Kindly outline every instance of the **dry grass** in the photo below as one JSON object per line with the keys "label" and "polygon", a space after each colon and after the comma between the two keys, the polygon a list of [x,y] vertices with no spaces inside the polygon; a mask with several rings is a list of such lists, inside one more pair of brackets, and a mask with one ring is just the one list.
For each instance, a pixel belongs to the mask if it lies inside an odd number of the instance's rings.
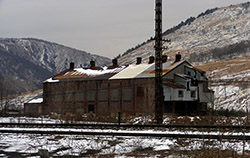
{"label": "dry grass", "polygon": [[250,56],[246,57],[244,57],[230,60],[226,60],[215,62],[211,62],[203,64],[204,65],[196,66],[196,67],[205,71],[208,73],[210,73],[215,70],[221,70],[223,71],[218,71],[218,73],[213,74],[213,77],[218,78],[216,77],[220,77],[224,75],[231,74],[244,71],[250,70]]}

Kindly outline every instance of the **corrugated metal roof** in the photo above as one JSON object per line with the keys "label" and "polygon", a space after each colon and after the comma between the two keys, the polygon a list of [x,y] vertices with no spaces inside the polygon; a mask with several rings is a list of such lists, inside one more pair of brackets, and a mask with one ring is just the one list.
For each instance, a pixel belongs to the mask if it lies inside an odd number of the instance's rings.
{"label": "corrugated metal roof", "polygon": [[[155,77],[155,63],[150,64],[146,64],[145,63],[136,65],[135,64],[127,66],[115,67],[114,68],[106,67],[96,69],[84,68],[74,68],[73,70],[69,69],[66,70],[53,77],[51,81],[51,79],[44,81],[47,82],[54,82],[54,81],[70,79],[71,80],[83,80],[108,79],[112,80],[117,79],[122,79],[143,78],[151,78]],[[163,63],[163,75],[167,74],[169,72],[184,62],[188,62],[184,60],[182,61],[176,62],[170,61]]]}
{"label": "corrugated metal roof", "polygon": [[205,73],[205,71],[200,69],[193,66],[186,66],[197,71],[201,73]]}
{"label": "corrugated metal roof", "polygon": [[129,79],[134,78],[141,73],[147,69],[152,66],[154,66],[154,62],[153,64],[142,64],[134,65],[130,65],[126,68],[112,77],[111,76],[110,80],[117,79]]}
{"label": "corrugated metal roof", "polygon": [[[118,73],[109,79],[123,79],[140,78],[151,78],[155,77],[155,63],[151,63],[153,64],[147,64],[131,65],[126,68],[122,71]],[[163,63],[163,67],[162,65],[163,71],[163,75],[167,74],[170,71],[179,65],[184,62],[187,62],[184,60],[182,61],[176,62],[170,61]]]}
{"label": "corrugated metal roof", "polygon": [[[135,77],[138,78],[150,78],[155,77],[155,64],[152,64],[151,66]],[[163,75],[164,75],[177,66],[184,61],[180,62],[177,62],[173,63],[173,61],[169,61],[164,63],[163,62],[162,69]]]}
{"label": "corrugated metal roof", "polygon": [[122,67],[117,67],[111,68],[105,67],[96,69],[86,68],[74,68],[73,70],[69,69],[66,70],[62,72],[55,76],[51,79],[46,80],[45,82],[52,82],[62,80],[68,79],[73,80],[84,80],[89,79],[87,80],[96,79],[108,79],[112,76],[121,71],[126,67],[124,66],[120,66]]}

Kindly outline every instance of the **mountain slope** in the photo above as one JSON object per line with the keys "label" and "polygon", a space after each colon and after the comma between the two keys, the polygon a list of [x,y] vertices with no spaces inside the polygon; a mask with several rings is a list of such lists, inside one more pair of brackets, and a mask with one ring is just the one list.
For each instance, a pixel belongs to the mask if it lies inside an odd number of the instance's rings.
{"label": "mountain slope", "polygon": [[[171,59],[177,52],[181,52],[182,56],[186,59],[190,59],[195,63],[193,56],[199,56],[199,62],[204,61],[208,59],[212,61],[217,60],[216,57],[202,58],[205,54],[210,54],[213,49],[217,48],[221,48],[236,44],[245,41],[249,43],[250,37],[250,2],[246,3],[217,9],[212,9],[205,12],[197,16],[196,18],[192,17],[183,22],[177,26],[166,31],[164,34],[163,38],[167,39],[171,39],[171,43],[163,44],[169,48],[162,53],[167,54]],[[135,58],[139,56],[143,58],[143,61],[147,61],[149,56],[154,54],[154,41],[148,39],[148,42],[141,44],[139,48],[137,45],[136,49],[129,49],[129,51],[124,53],[118,60],[120,64],[129,64],[134,62]],[[249,51],[241,52],[242,57],[243,56],[249,55],[250,46],[247,45]],[[192,58],[189,57],[193,54]]]}
{"label": "mountain slope", "polygon": [[41,40],[38,39],[26,38],[19,39],[15,38],[0,38],[0,80],[4,85],[5,89],[12,93],[21,92],[32,90],[42,87],[42,81],[51,76],[69,67],[69,62],[74,62],[76,66],[85,66],[89,65],[90,60],[95,60],[97,65],[105,65],[110,62],[110,58],[103,57],[96,55],[92,55],[83,51],[78,50],[54,43]]}
{"label": "mountain slope", "polygon": [[[245,111],[250,110],[250,49],[250,2],[242,4],[220,8],[211,9],[197,16],[196,18],[192,17],[178,25],[164,32],[164,39],[171,39],[171,43],[163,44],[169,48],[162,53],[168,55],[169,59],[173,59],[176,53],[179,52],[183,55],[181,57],[190,61],[201,69],[205,70],[210,80],[213,80],[211,87],[215,92],[214,108],[217,109],[241,110]],[[154,56],[154,42],[150,38],[148,41],[129,50],[122,55],[118,60],[120,64],[127,64],[134,63],[136,57],[143,57],[144,62],[148,62],[148,57],[152,55]]]}
{"label": "mountain slope", "polygon": [[250,62],[250,56],[246,57],[240,57],[236,59],[227,60],[212,62],[205,63],[197,67],[206,71],[207,71],[207,77],[213,81],[211,83],[209,87],[215,91],[214,109],[218,110],[221,109],[238,110],[247,111],[247,107],[250,111],[250,65],[249,60]]}

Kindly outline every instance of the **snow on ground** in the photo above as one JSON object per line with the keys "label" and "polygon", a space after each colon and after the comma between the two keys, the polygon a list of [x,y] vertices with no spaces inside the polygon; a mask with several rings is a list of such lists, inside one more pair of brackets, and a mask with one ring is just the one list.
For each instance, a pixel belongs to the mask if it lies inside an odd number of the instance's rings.
{"label": "snow on ground", "polygon": [[[181,157],[179,152],[184,151],[195,151],[220,150],[224,152],[223,150],[228,150],[233,153],[242,154],[244,143],[245,143],[244,150],[250,152],[250,142],[231,140],[216,140],[194,139],[182,139],[160,138],[141,137],[103,136],[55,135],[13,134],[0,133],[0,157],[39,157],[38,154],[39,150],[43,149],[48,152],[52,156],[69,156],[90,157],[88,156],[97,157],[132,157],[139,154],[142,157],[149,157],[166,156]],[[118,129],[78,129],[56,128],[0,128],[2,130],[37,130],[48,131],[52,130],[63,131],[108,132],[150,133],[187,134],[198,134],[203,135],[207,134],[220,135],[243,135],[243,132],[235,132],[219,131],[215,130],[211,131],[199,131],[166,129],[148,129],[142,130],[130,129],[126,130]],[[10,117],[0,117],[0,122],[10,122],[45,123],[62,123],[61,121],[48,118]],[[203,119],[200,117],[178,117],[178,119],[188,119],[192,122]],[[134,123],[138,123],[146,119],[142,117],[133,119]],[[171,122],[173,118],[166,117],[164,121],[166,125]],[[250,136],[250,131],[245,131],[244,134]],[[234,119],[236,123],[240,122]],[[247,118],[244,117],[243,120]]]}
{"label": "snow on ground", "polygon": [[[250,70],[246,70],[242,71],[229,74],[224,74],[218,77],[212,79],[215,80],[223,80],[227,81],[228,79],[228,83],[224,84],[222,83],[212,84],[211,89],[215,92],[214,95],[215,95],[214,106],[216,110],[223,109],[233,110],[240,111],[250,111],[250,86],[249,84]],[[220,69],[218,69],[211,72],[210,75],[213,74],[214,76],[217,72],[218,75],[224,68]]]}
{"label": "snow on ground", "polygon": [[145,134],[169,134],[196,135],[212,135],[237,136],[250,136],[250,131],[239,131],[235,132],[215,131],[211,130],[207,131],[198,131],[187,129],[178,130],[174,129],[166,128],[168,129],[143,129],[139,130],[135,129],[92,129],[84,129],[64,128],[12,128],[1,127],[0,130],[3,131],[7,131],[11,130],[16,131],[26,131],[24,132],[32,131],[36,131],[47,132],[51,131],[66,132],[73,132],[71,133],[78,132],[92,132],[97,134],[100,133],[104,133],[102,134],[109,133],[119,134],[124,133],[129,133],[134,134],[132,133]]}
{"label": "snow on ground", "polygon": [[247,71],[243,71],[231,74],[223,76],[223,77],[220,78],[222,79],[231,79],[242,78],[246,78],[247,80],[247,77],[250,77],[250,70],[245,70]]}
{"label": "snow on ground", "polygon": [[181,151],[202,150],[217,149],[224,150],[228,150],[241,154],[243,150],[243,145],[245,151],[250,151],[250,143],[245,141],[245,146],[243,141],[227,141],[192,139],[177,139],[159,138],[137,137],[127,137],[105,136],[86,136],[52,135],[45,135],[23,134],[0,134],[0,152],[3,156],[7,156],[11,153],[18,153],[25,157],[38,156],[38,151],[42,149],[47,150],[51,156],[73,155],[75,156],[86,157],[90,156],[95,157],[110,156],[121,157],[131,157],[131,154],[137,155],[140,154],[144,154],[143,157],[155,157],[163,152],[166,157],[170,151]]}
{"label": "snow on ground", "polygon": [[245,111],[250,110],[250,88],[244,88],[234,85],[221,85],[219,86],[211,87],[215,92],[215,97],[214,106],[216,110],[223,109],[233,110],[240,111],[238,110]]}

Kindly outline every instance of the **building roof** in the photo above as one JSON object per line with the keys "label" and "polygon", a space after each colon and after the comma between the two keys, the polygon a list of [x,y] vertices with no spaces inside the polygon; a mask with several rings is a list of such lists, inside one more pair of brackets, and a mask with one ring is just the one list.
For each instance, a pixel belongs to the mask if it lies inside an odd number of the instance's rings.
{"label": "building roof", "polygon": [[187,88],[183,85],[172,82],[168,81],[164,81],[163,84],[168,86],[174,88],[186,89]]}
{"label": "building roof", "polygon": [[[124,79],[141,78],[151,78],[155,77],[155,64],[153,63],[151,64],[145,64],[131,65],[126,68],[109,79]],[[181,60],[183,61],[176,62],[170,61],[163,63],[162,68],[163,75],[165,75],[181,64],[188,61],[184,60]]]}
{"label": "building roof", "polygon": [[174,73],[174,75],[182,78],[186,80],[189,79],[193,78],[192,77],[188,75],[184,74],[176,73]]}
{"label": "building roof", "polygon": [[41,92],[36,95],[38,96],[36,96],[27,102],[27,103],[32,104],[36,104],[44,102],[43,101],[43,92]]}
{"label": "building roof", "polygon": [[205,73],[205,71],[193,66],[187,66],[188,68],[193,69],[201,73]]}
{"label": "building roof", "polygon": [[[49,79],[44,82],[57,82],[63,80],[95,80],[108,79],[112,80],[119,79],[123,79],[144,78],[154,78],[155,76],[155,63],[150,64],[144,63],[140,64],[135,64],[127,66],[108,67],[104,67],[96,69],[86,68],[80,68],[68,69]],[[183,63],[186,62],[191,65],[190,63],[185,60],[184,60],[176,62],[170,61],[163,63],[162,67],[163,75],[165,75]]]}
{"label": "building roof", "polygon": [[108,67],[104,67],[96,69],[86,68],[80,68],[68,69],[51,78],[46,80],[45,82],[57,82],[61,80],[83,80],[100,79],[108,79],[112,76],[121,71],[126,67],[124,66],[120,66],[122,67],[114,67],[112,68]]}
{"label": "building roof", "polygon": [[[181,60],[183,61],[176,62],[170,61],[163,63],[162,68],[162,73],[163,77],[165,75],[181,64],[187,61],[185,60]],[[146,70],[141,74],[137,76],[137,78],[150,77],[155,77],[155,66],[153,63],[153,67],[152,65],[149,69]]]}
{"label": "building roof", "polygon": [[126,68],[109,79],[112,79],[110,80],[117,79],[128,79],[135,78],[139,75],[144,71],[150,67],[154,66],[154,62],[153,64],[146,64],[130,65]]}

